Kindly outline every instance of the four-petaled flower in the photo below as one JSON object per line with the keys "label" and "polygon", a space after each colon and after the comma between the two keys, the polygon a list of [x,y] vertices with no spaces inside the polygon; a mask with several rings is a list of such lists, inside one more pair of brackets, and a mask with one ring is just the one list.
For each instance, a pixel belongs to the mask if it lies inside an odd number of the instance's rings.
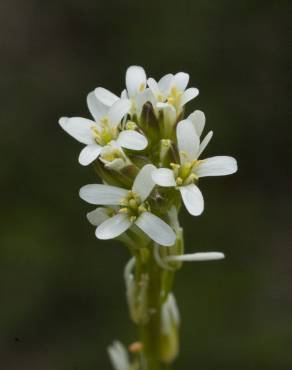
{"label": "four-petaled flower", "polygon": [[157,102],[156,106],[160,109],[166,108],[178,115],[181,111],[184,105],[188,102],[196,97],[199,93],[198,88],[190,88],[186,89],[189,81],[189,74],[182,72],[174,74],[168,74],[161,78],[158,83],[152,78],[149,78],[147,81],[148,85],[154,96]]}
{"label": "four-petaled flower", "polygon": [[[121,92],[121,98],[126,99],[130,99],[131,103],[131,113],[140,116],[143,106],[147,101],[151,101],[154,105],[154,98],[149,88],[146,87],[147,81],[145,70],[139,66],[132,66],[127,69],[126,76],[126,89]],[[99,87],[94,90],[95,95],[100,102],[105,105],[109,107],[117,101],[119,97],[103,87]]]}
{"label": "four-petaled flower", "polygon": [[116,211],[113,215],[109,215],[104,211],[98,210],[91,212],[90,218],[98,220],[105,219],[96,229],[96,236],[100,239],[111,239],[117,237],[126,231],[134,224],[139,228],[153,240],[157,243],[164,246],[169,246],[173,245],[176,239],[176,235],[170,226],[160,218],[151,213],[147,199],[155,185],[150,174],[157,168],[149,163],[142,168],[136,177],[131,190],[127,190],[122,188],[100,184],[92,184],[84,186],[80,190],[80,197],[88,203],[97,205],[114,206]]}
{"label": "four-petaled flower", "polygon": [[217,156],[208,158],[200,161],[199,157],[211,138],[213,132],[210,132],[200,144],[200,136],[204,124],[202,115],[197,113],[196,117],[191,117],[178,123],[176,131],[180,160],[180,164],[174,163],[171,164],[172,169],[164,168],[160,168],[153,171],[152,178],[156,184],[165,187],[173,187],[180,191],[184,204],[191,215],[198,216],[203,212],[204,206],[204,200],[201,192],[196,184],[199,178],[209,176],[219,176],[232,174],[237,171],[237,164],[234,158],[227,156]]}
{"label": "four-petaled flower", "polygon": [[103,147],[114,141],[120,146],[128,149],[137,150],[141,150],[145,149],[148,143],[145,136],[134,130],[120,130],[120,125],[122,118],[131,110],[131,102],[127,99],[117,99],[112,106],[108,107],[101,103],[96,97],[95,92],[88,93],[87,101],[88,107],[95,121],[78,117],[69,118],[65,117],[60,118],[59,123],[64,130],[81,143],[86,145],[82,150],[79,156],[79,162],[83,165],[88,165],[94,161],[100,154]]}

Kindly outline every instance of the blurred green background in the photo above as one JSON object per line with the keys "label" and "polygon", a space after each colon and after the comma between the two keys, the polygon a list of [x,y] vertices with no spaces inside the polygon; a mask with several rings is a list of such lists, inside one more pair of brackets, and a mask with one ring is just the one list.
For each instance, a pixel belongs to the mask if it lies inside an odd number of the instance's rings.
{"label": "blurred green background", "polygon": [[207,150],[206,155],[228,154],[237,157],[240,171],[235,176],[203,179],[201,185],[206,201],[205,213],[198,219],[182,213],[188,251],[222,250],[227,256],[225,261],[191,264],[185,264],[177,276],[175,290],[182,315],[181,354],[176,363],[176,370],[264,370],[287,370],[292,368],[291,345],[292,341],[291,248],[292,233],[291,222],[291,125],[288,121],[289,96],[288,31],[289,1],[216,0],[174,1],[73,1],[1,0],[0,9],[1,153],[0,274],[0,370],[111,370],[105,349],[115,337],[127,344],[136,339],[135,329],[128,319],[122,274],[128,255],[124,247],[114,242],[99,242],[84,215],[91,208],[77,197],[81,185],[96,181],[92,169],[78,166],[77,159],[81,146],[58,127],[57,120],[61,115],[88,116],[85,99],[87,93],[99,85],[118,93],[123,89],[125,68],[133,64],[144,65],[148,75],[157,78],[169,72],[185,71],[191,74],[191,85],[200,88],[200,96],[188,105],[189,111],[200,108],[206,112],[207,128],[214,130],[215,136]]}

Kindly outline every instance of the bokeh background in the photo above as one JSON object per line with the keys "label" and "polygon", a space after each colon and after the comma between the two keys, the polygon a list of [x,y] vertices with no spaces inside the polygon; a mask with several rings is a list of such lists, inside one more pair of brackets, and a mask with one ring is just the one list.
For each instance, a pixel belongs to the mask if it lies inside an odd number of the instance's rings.
{"label": "bokeh background", "polygon": [[84,218],[89,207],[78,198],[78,188],[96,180],[91,168],[82,168],[76,161],[81,146],[59,128],[57,121],[61,115],[88,116],[85,99],[87,93],[99,85],[118,93],[123,89],[125,68],[133,64],[143,65],[149,75],[158,78],[168,72],[187,71],[191,76],[191,85],[200,88],[200,95],[189,106],[189,111],[199,108],[206,112],[208,129],[214,129],[215,135],[206,155],[227,154],[237,157],[240,170],[235,176],[203,179],[202,187],[206,200],[206,209],[200,219],[181,214],[185,230],[187,251],[220,250],[227,255],[226,261],[191,264],[186,264],[177,276],[175,288],[182,316],[182,346],[176,369],[219,370],[288,370],[292,368],[292,332],[291,259],[292,255],[291,200],[291,127],[288,113],[290,102],[288,51],[289,1],[216,0],[174,1],[136,1],[90,0],[74,1],[0,0],[0,101],[1,201],[0,224],[0,370],[111,370],[105,349],[116,337],[127,344],[136,339],[135,329],[128,318],[121,272],[129,256],[124,247],[114,242],[98,242],[94,236],[94,230]]}

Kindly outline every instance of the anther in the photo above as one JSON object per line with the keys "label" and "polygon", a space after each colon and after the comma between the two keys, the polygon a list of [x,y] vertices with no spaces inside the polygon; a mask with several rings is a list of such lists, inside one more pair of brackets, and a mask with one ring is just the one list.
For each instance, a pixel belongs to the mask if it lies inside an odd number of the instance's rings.
{"label": "anther", "polygon": [[128,208],[124,207],[119,209],[119,213],[126,213],[124,214],[128,213]]}

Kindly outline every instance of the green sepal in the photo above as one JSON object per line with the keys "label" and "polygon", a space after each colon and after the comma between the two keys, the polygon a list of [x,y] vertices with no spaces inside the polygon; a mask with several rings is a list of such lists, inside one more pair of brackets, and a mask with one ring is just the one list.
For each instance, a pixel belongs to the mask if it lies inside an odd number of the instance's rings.
{"label": "green sepal", "polygon": [[154,111],[153,107],[151,102],[146,102],[143,107],[142,110],[140,118],[139,125],[142,129],[146,135],[150,143],[159,141],[159,123]]}
{"label": "green sepal", "polygon": [[[130,189],[132,185],[134,179],[137,173],[135,170],[134,166],[130,165],[124,168],[123,170],[119,171],[108,169],[98,160],[97,160],[93,162],[93,167],[98,176],[106,183],[110,185],[121,187],[128,189]],[[131,172],[132,176],[128,176]]]}

